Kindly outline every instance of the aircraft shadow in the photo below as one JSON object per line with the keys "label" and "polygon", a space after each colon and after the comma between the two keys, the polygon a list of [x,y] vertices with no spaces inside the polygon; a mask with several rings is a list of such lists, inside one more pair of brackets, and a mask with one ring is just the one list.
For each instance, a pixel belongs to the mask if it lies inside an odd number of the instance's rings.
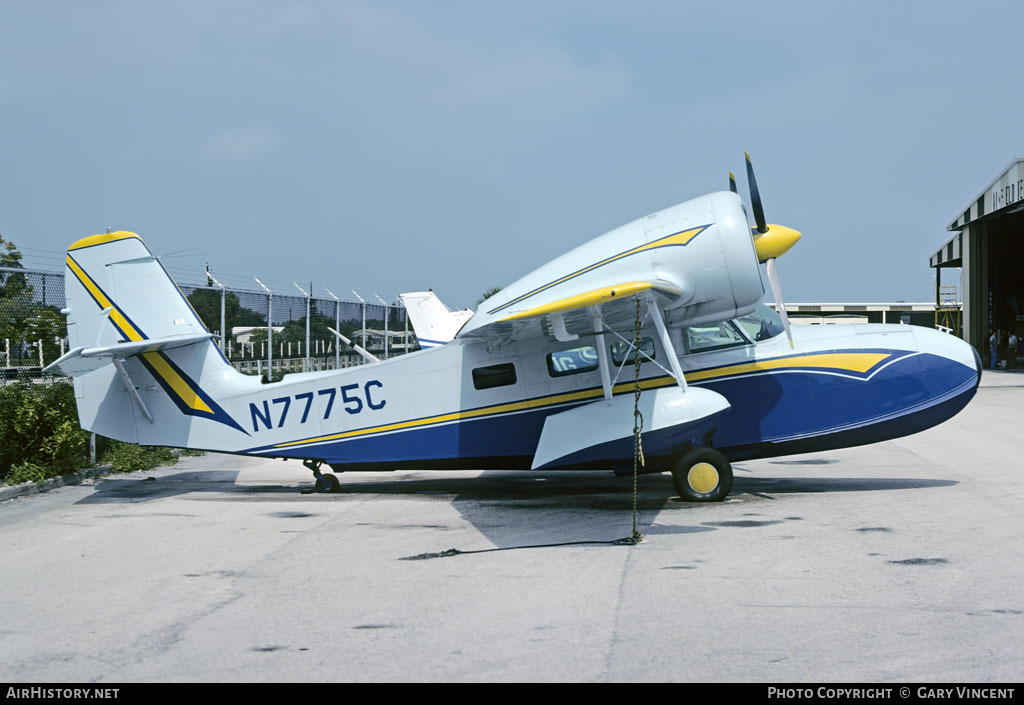
{"label": "aircraft shadow", "polygon": [[[594,510],[619,509],[622,498],[632,499],[632,478],[594,472],[541,473],[504,471],[486,471],[479,476],[453,477],[380,477],[369,480],[359,479],[358,473],[341,475],[342,491],[340,495],[314,495],[320,501],[360,494],[428,499],[443,494],[448,501],[487,501],[498,507],[503,502],[525,503],[532,508],[576,506]],[[255,485],[237,484],[239,471],[217,471],[182,472],[154,478],[112,476],[100,480],[94,493],[78,503],[149,501],[185,494],[204,493],[226,495],[225,500],[264,501],[293,497],[309,500],[311,496],[299,491],[313,485]],[[917,478],[788,477],[778,478],[759,478],[736,476],[731,496],[840,492],[885,491],[955,486],[955,481]],[[646,509],[676,499],[669,474],[641,475],[638,485],[638,500]]]}
{"label": "aircraft shadow", "polygon": [[[398,500],[448,503],[496,547],[511,547],[584,541],[607,542],[630,535],[633,503],[632,478],[592,472],[549,473],[490,471],[478,476],[380,476],[362,480],[357,473],[342,476],[342,493],[334,495],[301,494],[313,485],[237,485],[238,471],[175,472],[152,480],[118,476],[101,479],[93,493],[78,504],[141,503],[185,495],[197,500],[269,503],[304,501],[326,502],[345,501],[354,495],[372,495],[378,501]],[[953,486],[953,481],[913,478],[802,477],[754,478],[740,475],[735,481],[732,498],[757,501],[790,494],[905,490]],[[715,505],[685,503],[676,496],[669,474],[640,476],[638,484],[637,525],[642,534],[682,534],[716,530],[708,525],[676,525],[656,522],[664,509],[679,510],[712,509]],[[408,528],[387,522],[367,523],[383,530]],[[451,530],[456,526],[431,524],[430,529]]]}

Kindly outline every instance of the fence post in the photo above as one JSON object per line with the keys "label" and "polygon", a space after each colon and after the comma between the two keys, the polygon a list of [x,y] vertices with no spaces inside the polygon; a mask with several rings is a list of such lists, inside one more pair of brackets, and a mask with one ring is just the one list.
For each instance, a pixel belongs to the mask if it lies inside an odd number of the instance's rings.
{"label": "fence post", "polygon": [[[272,293],[258,278],[254,277],[257,282],[266,292],[268,299],[267,332],[267,358],[268,362],[267,377],[268,382],[272,380],[272,331],[273,327],[272,322]],[[261,346],[261,356],[262,354],[262,344]]]}
{"label": "fence post", "polygon": [[[306,297],[305,338],[306,343],[305,350],[305,355],[303,359],[303,371],[307,372],[311,370],[310,351],[310,316],[312,285],[311,281],[309,293],[293,281],[293,285]],[[302,353],[302,347],[300,342],[299,347],[299,353]]]}
{"label": "fence post", "polygon": [[362,346],[364,350],[367,349],[366,318],[366,301],[354,290],[352,290],[353,294],[358,298],[361,303],[362,313]]}
{"label": "fence post", "polygon": [[223,285],[221,285],[220,318],[221,340],[221,346],[222,352],[227,350],[228,333],[225,328],[225,304],[226,290]]}
{"label": "fence post", "polygon": [[39,363],[41,368],[44,367],[43,343],[42,339],[37,341],[39,356]]}
{"label": "fence post", "polygon": [[389,359],[389,315],[390,307],[379,295],[375,294],[373,295],[381,302],[384,307],[384,360]]}

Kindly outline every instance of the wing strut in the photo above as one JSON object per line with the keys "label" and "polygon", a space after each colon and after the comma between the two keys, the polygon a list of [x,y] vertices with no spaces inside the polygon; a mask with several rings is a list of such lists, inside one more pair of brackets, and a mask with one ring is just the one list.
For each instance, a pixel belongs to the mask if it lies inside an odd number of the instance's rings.
{"label": "wing strut", "polygon": [[350,346],[362,357],[369,363],[375,363],[381,361],[377,357],[367,351],[359,345],[352,343],[352,341],[331,327],[326,328],[343,342]]}
{"label": "wing strut", "polygon": [[605,344],[603,319],[601,315],[599,307],[596,306],[591,309],[591,313],[595,334],[599,365],[605,401],[606,399],[609,403],[612,399],[612,385],[610,369],[609,353]]}
{"label": "wing strut", "polygon": [[651,296],[648,296],[647,301],[649,310],[658,333],[661,339],[662,345],[666,352],[673,375],[676,379],[681,390],[686,391],[686,384],[684,374],[679,363],[679,359],[668,331],[660,308]]}

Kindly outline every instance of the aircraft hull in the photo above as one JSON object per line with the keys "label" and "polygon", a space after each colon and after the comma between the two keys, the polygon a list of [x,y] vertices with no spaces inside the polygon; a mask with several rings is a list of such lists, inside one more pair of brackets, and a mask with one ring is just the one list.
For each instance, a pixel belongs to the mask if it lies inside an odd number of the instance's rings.
{"label": "aircraft hull", "polygon": [[[966,405],[978,388],[980,363],[972,353],[970,367],[964,361],[963,349],[957,349],[957,360],[936,350],[925,352],[928,341],[944,345],[952,341],[969,350],[969,346],[947,335],[950,340],[929,339],[923,347],[907,335],[906,326],[866,327],[901,329],[903,348],[864,347],[823,347],[819,340],[794,354],[786,348],[763,351],[752,363],[749,348],[703,355],[700,360],[681,358],[691,385],[701,385],[726,397],[732,408],[716,420],[711,437],[712,444],[732,461],[855,446],[915,433],[947,420]],[[591,402],[601,394],[599,385],[575,391],[578,401],[566,401],[564,393],[520,399],[511,411],[507,402],[462,411],[475,417],[459,420],[447,412],[413,421],[413,427],[395,431],[380,430],[381,426],[350,430],[346,439],[247,448],[244,452],[297,458],[317,457],[342,469],[452,468],[528,469],[547,417]],[[633,466],[632,441],[594,444],[593,450],[545,469],[620,469]],[[643,441],[651,471],[656,465],[665,465],[673,454],[689,447],[692,429],[666,428],[644,433]],[[646,389],[675,385],[674,378],[650,372],[641,382]],[[632,395],[633,382],[617,383],[615,395]],[[632,428],[632,413],[622,417],[623,428]],[[865,343],[878,331],[864,335]]]}

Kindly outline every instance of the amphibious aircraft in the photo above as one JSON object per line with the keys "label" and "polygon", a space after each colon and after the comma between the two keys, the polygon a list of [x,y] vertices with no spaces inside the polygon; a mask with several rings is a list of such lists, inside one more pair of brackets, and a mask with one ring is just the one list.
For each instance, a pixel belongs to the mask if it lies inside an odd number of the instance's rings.
{"label": "amphibious aircraft", "polygon": [[[274,384],[234,371],[161,263],[134,233],[124,231],[85,237],[67,250],[66,307],[70,351],[52,366],[73,377],[81,424],[85,429],[125,441],[302,460],[313,471],[319,491],[338,491],[337,477],[319,470],[464,469],[600,469],[626,473],[635,465],[634,411],[641,413],[644,472],[671,471],[676,491],[688,501],[721,501],[733,486],[731,462],[866,444],[917,432],[950,418],[972,399],[980,378],[980,360],[971,346],[949,334],[908,325],[788,326],[775,261],[801,237],[798,231],[767,223],[748,154],[747,169],[754,228],[730,173],[730,190],[708,194],[640,218],[581,245],[500,290],[429,349],[352,368],[288,375]],[[781,315],[763,305],[762,262]]]}

